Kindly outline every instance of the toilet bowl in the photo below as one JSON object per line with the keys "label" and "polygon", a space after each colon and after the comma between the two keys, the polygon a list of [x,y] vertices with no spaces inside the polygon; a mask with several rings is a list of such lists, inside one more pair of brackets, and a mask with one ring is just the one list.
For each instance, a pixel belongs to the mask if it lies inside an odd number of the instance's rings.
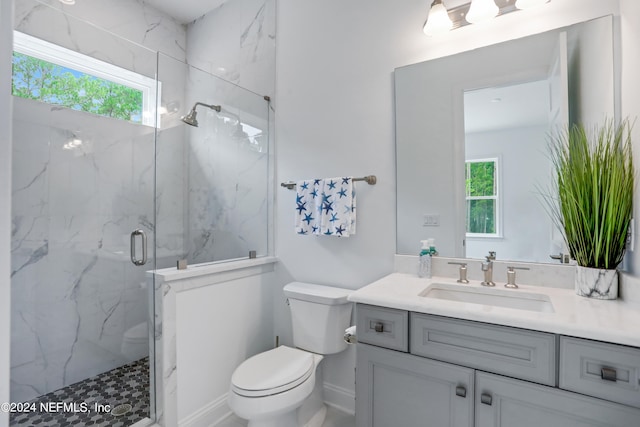
{"label": "toilet bowl", "polygon": [[128,362],[138,360],[149,355],[149,342],[147,322],[143,322],[126,330],[123,336],[121,347],[121,354],[125,357]]}
{"label": "toilet bowl", "polygon": [[235,371],[232,377],[231,386],[228,402],[229,406],[238,416],[249,420],[249,427],[297,427],[299,424],[296,410],[313,393],[316,376],[316,368],[324,357],[301,350],[284,346],[279,347],[256,355],[242,363]]}
{"label": "toilet bowl", "polygon": [[254,356],[241,363],[233,373],[228,398],[228,405],[237,416],[249,420],[248,427],[319,427],[324,420],[326,409],[322,396],[321,369],[322,356],[342,351],[347,347],[342,338],[350,321],[352,304],[347,301],[349,290],[324,286],[294,282],[284,286],[284,293],[288,297],[292,314],[293,342],[296,348],[281,346]]}

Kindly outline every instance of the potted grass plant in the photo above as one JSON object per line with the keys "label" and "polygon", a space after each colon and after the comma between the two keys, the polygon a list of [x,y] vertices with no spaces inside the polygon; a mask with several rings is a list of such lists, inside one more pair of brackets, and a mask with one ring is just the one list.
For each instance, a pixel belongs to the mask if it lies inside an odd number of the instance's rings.
{"label": "potted grass plant", "polygon": [[578,295],[601,299],[616,299],[618,292],[618,279],[617,268],[625,254],[627,235],[632,214],[635,174],[632,157],[631,126],[627,119],[618,124],[608,121],[602,126],[587,129],[582,125],[574,125],[567,130],[556,135],[551,141],[550,152],[555,174],[556,187],[546,199],[552,217],[562,234],[571,256],[578,263],[575,278],[575,290]]}

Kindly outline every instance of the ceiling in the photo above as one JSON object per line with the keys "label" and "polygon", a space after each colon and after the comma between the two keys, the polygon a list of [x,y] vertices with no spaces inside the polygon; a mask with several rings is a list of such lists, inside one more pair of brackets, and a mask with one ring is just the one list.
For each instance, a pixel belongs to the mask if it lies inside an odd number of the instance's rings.
{"label": "ceiling", "polygon": [[464,97],[465,125],[465,132],[469,133],[528,126],[547,125],[549,118],[549,86],[547,79],[508,86],[488,88],[465,92]]}
{"label": "ceiling", "polygon": [[180,22],[185,24],[193,21],[201,16],[227,2],[228,0],[151,0],[144,0],[144,2],[157,9],[173,17]]}

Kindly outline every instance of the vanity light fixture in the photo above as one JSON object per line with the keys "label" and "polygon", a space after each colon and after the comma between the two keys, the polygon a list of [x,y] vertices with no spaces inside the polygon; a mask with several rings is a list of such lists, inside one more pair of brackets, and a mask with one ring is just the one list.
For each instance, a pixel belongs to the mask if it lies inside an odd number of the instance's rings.
{"label": "vanity light fixture", "polygon": [[496,4],[494,0],[472,0],[469,10],[465,18],[467,22],[474,24],[490,20],[497,16],[499,12],[499,8]]}
{"label": "vanity light fixture", "polygon": [[529,9],[550,2],[550,0],[462,0],[462,4],[459,0],[432,0],[427,19],[423,28],[423,32],[428,36],[446,33],[450,30],[455,29],[472,24],[490,20],[495,17],[500,16],[523,9]]}
{"label": "vanity light fixture", "polygon": [[65,5],[75,5],[76,1],[74,0],[59,0],[59,2]]}
{"label": "vanity light fixture", "polygon": [[448,13],[441,0],[434,0],[432,4],[422,31],[428,36],[430,36],[445,33],[452,29],[453,25]]}
{"label": "vanity light fixture", "polygon": [[549,2],[551,0],[516,0],[515,5],[517,9],[521,9],[522,10],[531,8],[536,7]]}

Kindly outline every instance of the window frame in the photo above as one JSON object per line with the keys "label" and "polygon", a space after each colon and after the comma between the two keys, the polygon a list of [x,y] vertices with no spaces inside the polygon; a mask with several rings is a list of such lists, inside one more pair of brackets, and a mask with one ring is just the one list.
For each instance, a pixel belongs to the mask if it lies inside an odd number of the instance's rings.
{"label": "window frame", "polygon": [[13,51],[81,72],[85,74],[138,90],[142,91],[142,101],[141,124],[153,127],[160,126],[160,117],[157,107],[157,102],[161,97],[161,82],[157,80],[77,52],[18,31],[13,31],[14,40]]}
{"label": "window frame", "polygon": [[[502,215],[501,196],[500,198],[501,191],[500,156],[492,157],[465,159],[465,234],[467,238],[502,238],[502,223],[501,219]],[[487,163],[489,162],[494,163],[494,186],[495,190],[493,196],[471,196],[467,194],[466,181],[471,163]],[[477,233],[467,232],[469,217],[469,200],[495,200],[494,216],[495,233]]]}

